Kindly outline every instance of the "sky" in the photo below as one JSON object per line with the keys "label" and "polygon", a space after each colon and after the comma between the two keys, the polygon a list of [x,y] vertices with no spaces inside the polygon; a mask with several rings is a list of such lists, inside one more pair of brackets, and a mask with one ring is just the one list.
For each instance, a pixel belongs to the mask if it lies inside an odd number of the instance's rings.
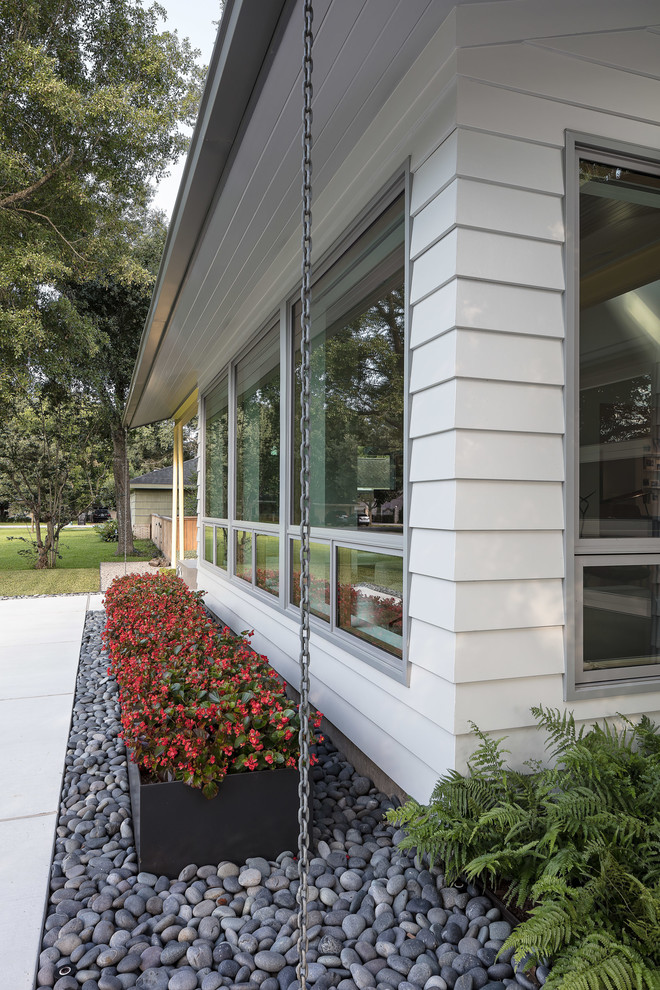
{"label": "sky", "polygon": [[[220,19],[220,0],[158,0],[159,4],[167,10],[167,20],[159,24],[162,30],[178,31],[179,37],[188,37],[193,47],[202,50],[198,61],[200,65],[208,65],[212,51],[217,28],[212,22]],[[151,206],[165,211],[169,219],[173,209],[185,161],[185,154],[170,170],[170,175],[161,181]],[[144,6],[149,6],[148,0],[143,0]]]}

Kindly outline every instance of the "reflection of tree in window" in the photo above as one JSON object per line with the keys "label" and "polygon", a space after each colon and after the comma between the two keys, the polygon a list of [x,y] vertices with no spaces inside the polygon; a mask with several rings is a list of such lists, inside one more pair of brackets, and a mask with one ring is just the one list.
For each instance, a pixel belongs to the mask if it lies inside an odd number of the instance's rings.
{"label": "reflection of tree in window", "polygon": [[207,398],[206,445],[205,511],[207,516],[214,518],[226,518],[228,513],[227,500],[228,466],[228,414],[227,383],[225,382]]}
{"label": "reflection of tree in window", "polygon": [[[405,332],[404,327],[404,290],[399,276],[376,293],[375,298],[347,322],[345,318],[312,340],[311,427],[312,521],[315,525],[356,527],[356,510],[364,505],[369,508],[371,523],[393,523],[400,530],[403,520],[403,400]],[[297,408],[296,419],[295,511],[298,511],[299,432]],[[298,353],[296,364],[296,377],[299,381],[300,366]]]}

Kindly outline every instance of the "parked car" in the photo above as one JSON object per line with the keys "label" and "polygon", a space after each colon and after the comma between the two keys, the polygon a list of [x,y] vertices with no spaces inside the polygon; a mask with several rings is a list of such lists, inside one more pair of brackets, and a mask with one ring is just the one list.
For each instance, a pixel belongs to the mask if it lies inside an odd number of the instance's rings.
{"label": "parked car", "polygon": [[357,512],[357,526],[370,526],[370,518],[367,512]]}
{"label": "parked car", "polygon": [[102,507],[94,507],[91,512],[91,521],[94,523],[99,523],[104,522],[110,519],[111,515],[109,509]]}

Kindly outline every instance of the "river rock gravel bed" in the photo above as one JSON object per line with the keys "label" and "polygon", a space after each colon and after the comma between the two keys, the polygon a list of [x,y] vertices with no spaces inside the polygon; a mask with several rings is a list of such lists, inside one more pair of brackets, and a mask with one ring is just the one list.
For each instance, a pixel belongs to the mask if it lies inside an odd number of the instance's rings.
{"label": "river rock gravel bed", "polygon": [[[89,612],[83,636],[77,686],[36,987],[63,990],[216,990],[222,986],[246,990],[297,990],[297,864],[292,851],[284,851],[272,862],[256,856],[244,863],[190,864],[174,880],[139,871],[133,837],[125,749],[117,734],[120,728],[116,683],[107,674],[108,659],[101,646],[104,612]],[[314,849],[310,857],[308,982],[317,990],[372,990],[501,990],[508,985],[528,990],[538,985],[513,967],[511,953],[495,958],[511,927],[491,901],[469,885],[464,891],[445,886],[438,870],[429,870],[396,847],[397,834],[382,818],[393,802],[365,777],[360,776],[328,740],[316,748],[320,764],[312,769],[314,796]]]}

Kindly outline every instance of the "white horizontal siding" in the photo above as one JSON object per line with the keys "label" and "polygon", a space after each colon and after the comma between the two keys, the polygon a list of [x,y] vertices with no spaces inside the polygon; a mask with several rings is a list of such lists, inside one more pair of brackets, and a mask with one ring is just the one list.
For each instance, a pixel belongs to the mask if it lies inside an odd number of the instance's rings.
{"label": "white horizontal siding", "polygon": [[410,566],[414,573],[458,581],[505,580],[543,578],[564,578],[563,538],[561,532],[498,532],[482,531],[464,532],[416,529],[411,536]]}
{"label": "white horizontal siding", "polygon": [[564,514],[562,484],[556,483],[462,480],[433,481],[414,484],[410,513],[410,526],[426,529],[507,530],[548,530],[563,529]]}
{"label": "white horizontal siding", "polygon": [[476,80],[463,77],[458,79],[457,98],[457,120],[464,128],[474,128],[501,136],[506,135],[519,141],[544,142],[553,146],[559,156],[563,148],[566,130],[575,130],[600,137],[640,144],[653,148],[658,147],[657,128],[657,113],[650,107],[641,119],[638,107],[631,107],[629,114],[622,115],[589,108],[579,103],[560,103],[525,92],[502,89]]}
{"label": "white horizontal siding", "polygon": [[527,434],[518,432],[469,431],[461,430],[416,437],[412,442],[410,481],[415,482],[454,479],[562,481],[564,476],[563,437],[554,435]]}
{"label": "white horizontal siding", "polygon": [[529,385],[517,382],[504,382],[467,379],[453,379],[413,394],[411,406],[411,435],[415,437],[453,428],[507,430],[519,432],[563,433],[564,423],[563,396],[561,387],[550,385]]}
{"label": "white horizontal siding", "polygon": [[415,392],[444,381],[453,376],[476,379],[498,379],[505,382],[513,382],[564,385],[563,351],[561,342],[550,338],[514,335],[509,334],[459,329],[444,334],[420,346],[413,351],[411,375],[411,391]]}
{"label": "white horizontal siding", "polygon": [[564,635],[562,626],[556,625],[537,628],[481,630],[458,633],[455,640],[456,672],[455,678],[457,682],[488,681],[492,679],[507,679],[552,674],[562,674],[565,666],[564,653]]}

